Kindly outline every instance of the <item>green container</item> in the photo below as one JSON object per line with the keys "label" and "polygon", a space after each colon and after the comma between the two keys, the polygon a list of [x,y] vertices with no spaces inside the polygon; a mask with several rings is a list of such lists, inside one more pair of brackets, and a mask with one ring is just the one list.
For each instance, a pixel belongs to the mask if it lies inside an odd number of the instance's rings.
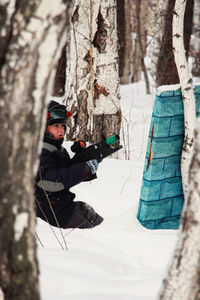
{"label": "green container", "polygon": [[109,145],[114,143],[118,141],[119,140],[119,136],[118,135],[114,135],[106,139],[106,144]]}

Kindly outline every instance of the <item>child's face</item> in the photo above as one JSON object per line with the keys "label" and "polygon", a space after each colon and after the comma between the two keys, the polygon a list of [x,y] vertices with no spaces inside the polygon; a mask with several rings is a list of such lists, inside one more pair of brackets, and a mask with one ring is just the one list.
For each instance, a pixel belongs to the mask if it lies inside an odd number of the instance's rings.
{"label": "child's face", "polygon": [[64,124],[60,123],[55,123],[57,124],[49,125],[47,128],[48,131],[53,135],[55,139],[60,139],[64,137],[65,130],[64,129]]}

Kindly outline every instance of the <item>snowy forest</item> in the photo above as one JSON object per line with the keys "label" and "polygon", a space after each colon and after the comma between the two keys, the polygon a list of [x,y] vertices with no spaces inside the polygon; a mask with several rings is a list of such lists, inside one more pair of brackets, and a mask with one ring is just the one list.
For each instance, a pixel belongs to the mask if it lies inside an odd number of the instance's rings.
{"label": "snowy forest", "polygon": [[[194,85],[199,82],[200,74],[200,0],[194,0],[60,0],[33,0],[29,1],[15,0],[0,0],[0,118],[2,127],[0,131],[0,173],[1,177],[0,236],[0,300],[47,300],[56,299],[47,290],[49,275],[43,278],[44,253],[41,237],[52,231],[35,217],[34,192],[34,179],[38,168],[46,120],[47,107],[50,100],[54,100],[65,105],[72,115],[67,125],[66,144],[78,140],[83,140],[90,144],[97,143],[104,136],[119,135],[124,148],[102,163],[99,182],[87,186],[81,190],[76,187],[77,194],[94,194],[105,187],[116,206],[125,188],[130,190],[127,197],[133,197],[137,207],[139,200],[148,135],[155,95],[158,89],[166,91],[180,87],[184,113],[184,135],[180,165],[184,200],[179,230],[148,231],[172,239],[167,254],[170,258],[163,267],[156,289],[156,298],[164,300],[193,300],[200,299],[199,267],[200,263],[200,186],[199,182],[200,174],[200,123],[196,117],[196,108]],[[111,296],[103,287],[104,295],[96,290],[92,294],[75,295],[75,287],[71,294],[63,290],[62,299],[57,294],[57,299],[105,300],[114,299],[153,300],[155,295],[135,296],[130,293]],[[119,223],[115,224],[109,217],[113,208],[107,206],[108,222],[104,224],[107,235],[98,229],[93,229],[96,243],[99,237],[104,238],[107,244],[112,238],[107,236],[111,227],[121,232],[121,238],[118,242],[125,245]],[[76,230],[62,234],[62,239],[71,237],[75,244],[94,237],[86,230],[82,235]],[[141,228],[134,212],[134,222],[130,221],[131,226],[139,228],[139,234],[145,236],[148,229]],[[131,127],[138,122],[140,110],[143,116],[136,140]],[[136,157],[131,149],[139,145],[137,139],[142,139],[143,150],[138,150],[140,154]],[[125,208],[133,207],[131,203],[119,204],[116,212],[119,216]],[[128,269],[121,255],[122,261],[115,260],[123,270]],[[109,180],[122,171],[126,177]],[[115,191],[122,182],[125,182],[118,196]],[[55,248],[49,238],[49,251]],[[105,212],[101,205],[100,198],[96,205]],[[110,265],[100,257],[100,264]],[[88,272],[92,273],[96,271],[91,266]],[[50,251],[45,258],[51,260]],[[131,95],[132,89],[139,93]],[[83,278],[78,274],[78,283]],[[133,110],[133,99],[137,109]],[[143,242],[144,248],[151,247]],[[148,109],[147,120],[144,111]],[[149,162],[153,159],[149,153]],[[59,258],[65,259],[62,253]],[[115,254],[112,262],[114,267]],[[147,289],[143,283],[143,290]]]}

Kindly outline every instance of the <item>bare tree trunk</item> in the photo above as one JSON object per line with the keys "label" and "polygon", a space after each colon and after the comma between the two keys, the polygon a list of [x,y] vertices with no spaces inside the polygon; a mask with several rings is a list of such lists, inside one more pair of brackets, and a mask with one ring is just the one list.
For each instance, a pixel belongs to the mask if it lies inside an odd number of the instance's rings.
{"label": "bare tree trunk", "polygon": [[120,83],[122,84],[126,84],[130,83],[130,70],[131,64],[132,42],[131,30],[130,17],[130,13],[131,9],[130,2],[129,0],[117,0],[117,28],[119,44],[119,71]]}
{"label": "bare tree trunk", "polygon": [[186,0],[184,3],[185,5],[183,5],[181,0],[176,0],[174,11],[173,26],[173,44],[175,60],[179,75],[182,94],[183,105],[184,109],[184,140],[182,149],[181,168],[182,180],[184,196],[185,202],[187,198],[188,186],[188,175],[189,165],[192,153],[194,140],[194,133],[196,121],[196,99],[195,101],[193,82],[189,71],[188,64],[186,59],[184,41],[184,36],[183,38],[184,30],[184,18],[186,7]]}
{"label": "bare tree trunk", "polygon": [[53,95],[51,96],[61,98],[65,95],[65,91],[66,73],[66,49],[67,45],[65,44],[62,50],[61,56],[58,62],[58,64],[56,70],[56,74],[54,80],[54,82]]}
{"label": "bare tree trunk", "polygon": [[175,300],[179,299],[186,300],[192,300],[199,299],[200,295],[199,280],[199,275],[200,251],[199,247],[200,243],[199,231],[200,225],[200,207],[199,203],[200,199],[200,186],[199,182],[200,174],[199,168],[200,164],[199,155],[200,146],[199,139],[200,137],[198,132],[195,149],[190,170],[190,179],[189,176],[189,164],[193,153],[194,139],[194,132],[196,119],[195,106],[195,98],[192,84],[192,80],[190,76],[186,59],[183,38],[183,28],[186,3],[181,0],[176,0],[173,17],[173,42],[175,58],[180,80],[184,110],[184,117],[185,133],[182,153],[181,168],[184,196],[184,205],[182,213],[179,237],[172,263],[169,270],[168,275],[163,284],[163,288],[160,299],[167,300]]}
{"label": "bare tree trunk", "polygon": [[142,41],[141,26],[141,1],[139,0],[137,0],[136,5],[136,9],[137,27],[137,36],[139,48],[140,56],[141,67],[144,75],[146,87],[146,93],[149,94],[150,94],[150,85],[147,71],[145,63],[145,53]]}
{"label": "bare tree trunk", "polygon": [[191,41],[191,51],[190,55],[191,55],[193,59],[192,70],[192,75],[196,77],[200,78],[200,1],[194,1],[194,9],[193,28],[193,38]]}
{"label": "bare tree trunk", "polygon": [[[175,2],[175,0],[169,0],[168,3],[167,13],[165,21],[165,25],[164,34],[161,47],[157,65],[157,77],[156,81],[158,86],[162,85],[166,85],[175,84],[179,83],[179,79],[176,65],[174,60],[174,56],[172,44],[172,25],[173,13]],[[186,51],[186,57],[188,57],[192,24],[193,8],[193,0],[189,0],[191,1],[187,1],[186,11],[184,23],[184,43]]]}
{"label": "bare tree trunk", "polygon": [[71,123],[68,124],[67,133],[67,137],[72,140],[78,138],[93,143],[97,141],[101,138],[101,134],[104,134],[106,137],[111,134],[119,134],[121,119],[119,89],[118,64],[117,45],[116,10],[116,0],[108,1],[95,1],[91,0],[87,3],[83,0],[76,0],[74,6],[74,10],[72,18],[72,23],[70,43],[70,57],[74,57],[73,61],[68,62],[68,68],[67,73],[69,76],[66,87],[67,106],[73,113],[74,118],[71,118]]}
{"label": "bare tree trunk", "polygon": [[158,86],[165,85],[167,85],[179,83],[179,79],[177,70],[176,65],[174,60],[174,56],[172,46],[172,29],[173,11],[175,3],[176,0],[168,0],[168,5],[167,12],[165,20],[165,25],[164,34],[160,51],[157,64],[157,77],[156,81]]}
{"label": "bare tree trunk", "polygon": [[151,76],[155,83],[156,83],[156,68],[161,47],[164,31],[165,18],[166,14],[167,4],[168,4],[166,0],[152,0],[151,2],[151,6],[149,10],[149,18],[148,35],[149,39],[148,41],[147,52],[147,56],[150,61],[150,68],[149,72]]}
{"label": "bare tree trunk", "polygon": [[61,0],[49,6],[48,0],[38,1],[8,1],[1,4],[0,32],[1,42],[0,71],[0,105],[1,109],[0,120],[1,125],[0,136],[0,150],[1,164],[0,173],[1,177],[0,186],[1,195],[0,220],[0,293],[5,300],[34,300],[39,299],[38,276],[38,268],[36,256],[35,225],[34,190],[33,183],[38,164],[38,159],[46,116],[44,107],[47,103],[51,90],[53,76],[55,75],[54,69],[65,40],[67,7]]}
{"label": "bare tree trunk", "polygon": [[141,80],[142,71],[143,72],[145,80],[147,93],[148,92],[149,94],[149,84],[148,73],[146,67],[145,61],[146,51],[147,41],[148,19],[149,5],[147,0],[138,1],[138,0],[133,2],[133,0],[132,1],[132,8],[134,12],[132,18],[131,22],[133,30],[133,39],[134,44],[133,49],[134,47],[133,54],[133,72],[131,81],[133,82],[137,82]]}
{"label": "bare tree trunk", "polygon": [[179,299],[184,300],[196,300],[200,299],[200,286],[199,282],[200,266],[200,237],[199,233],[200,229],[200,204],[199,206],[200,198],[200,155],[199,157],[200,149],[200,122],[199,120],[195,138],[194,153],[191,162],[189,174],[189,192],[187,206],[182,214],[180,230],[176,249],[171,266],[169,270],[167,278],[164,280],[160,299],[167,300],[175,300]]}

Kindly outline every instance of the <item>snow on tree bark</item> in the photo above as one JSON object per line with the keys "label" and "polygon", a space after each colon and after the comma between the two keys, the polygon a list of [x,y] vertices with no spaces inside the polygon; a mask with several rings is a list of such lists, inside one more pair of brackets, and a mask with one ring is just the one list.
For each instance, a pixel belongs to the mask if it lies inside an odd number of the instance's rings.
{"label": "snow on tree bark", "polygon": [[194,132],[196,121],[196,102],[194,94],[193,81],[190,74],[185,54],[184,40],[183,36],[184,30],[184,15],[187,1],[177,0],[176,1],[174,9],[173,26],[173,44],[175,60],[180,80],[181,89],[182,93],[182,97],[184,110],[184,138],[182,151],[181,166],[181,170],[183,186],[184,197],[186,201],[188,190],[188,175],[189,165],[193,148],[194,136]]}
{"label": "snow on tree bark", "polygon": [[72,23],[70,43],[70,65],[68,65],[66,88],[67,107],[73,112],[73,117],[67,129],[67,137],[72,140],[76,138],[83,139],[92,143],[100,140],[102,133],[106,136],[119,133],[121,117],[119,94],[118,61],[117,40],[116,17],[116,0],[106,1],[92,1],[76,0],[72,17]]}
{"label": "snow on tree bark", "polygon": [[38,157],[41,146],[41,141],[45,124],[45,106],[48,102],[56,63],[65,39],[67,7],[62,1],[51,2],[47,0],[39,1],[35,0],[26,2],[19,0],[5,0],[1,2],[0,35],[1,39],[0,74],[0,102],[1,112],[0,116],[1,128],[0,134],[1,180],[0,184],[1,196],[0,219],[0,289],[5,299],[26,300],[32,300],[39,299],[38,278],[38,269],[36,255],[36,245],[34,233],[35,221],[34,196],[33,183],[38,164]]}

